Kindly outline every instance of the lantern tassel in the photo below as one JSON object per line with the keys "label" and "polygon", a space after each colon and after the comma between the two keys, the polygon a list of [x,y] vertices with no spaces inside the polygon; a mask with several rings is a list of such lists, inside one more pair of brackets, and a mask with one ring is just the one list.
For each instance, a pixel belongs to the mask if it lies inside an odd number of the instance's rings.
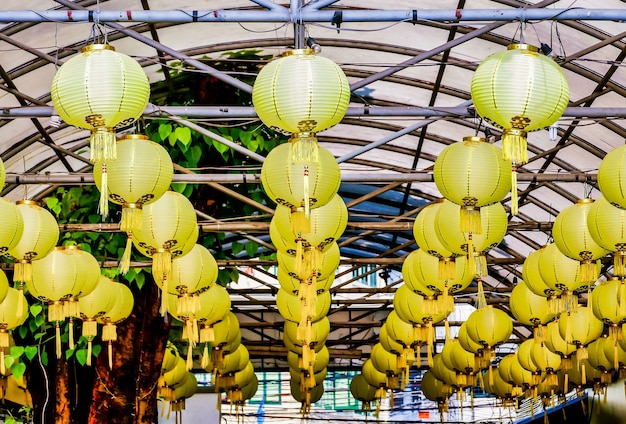
{"label": "lantern tassel", "polygon": [[1,348],[0,351],[0,372],[2,375],[6,375],[5,355],[5,353],[4,348]]}
{"label": "lantern tassel", "polygon": [[123,205],[122,210],[120,224],[120,230],[126,232],[130,232],[142,229],[142,205],[137,203],[127,203]]}
{"label": "lantern tassel", "polygon": [[27,260],[17,260],[14,265],[14,281],[23,283],[28,282],[32,280],[32,263]]}
{"label": "lantern tassel", "polygon": [[101,182],[99,202],[98,209],[103,221],[107,218],[109,214],[108,195],[108,179],[107,166],[105,162],[102,162],[101,167]]}
{"label": "lantern tassel", "polygon": [[526,139],[527,135],[525,131],[518,129],[505,129],[502,134],[502,145],[503,157],[505,160],[509,160],[513,163],[522,165],[528,162],[527,143]]}
{"label": "lantern tassel", "polygon": [[113,355],[112,348],[112,342],[110,339],[107,343],[108,362],[109,369],[112,370],[113,366],[113,362],[112,359]]}
{"label": "lantern tassel", "polygon": [[439,260],[438,271],[438,275],[439,279],[444,280],[451,280],[455,278],[456,274],[456,262],[454,258],[448,257],[440,257]]}
{"label": "lantern tassel", "polygon": [[161,294],[161,301],[160,312],[162,316],[166,316],[168,309],[168,302],[167,298],[168,292],[168,281],[167,274],[163,273],[164,274],[154,274],[157,275],[163,275],[162,281]]}
{"label": "lantern tassel", "polygon": [[622,280],[620,285],[619,288],[620,291],[618,299],[619,299],[619,313],[621,317],[625,317],[626,315],[626,287],[625,282],[626,281]]}
{"label": "lantern tassel", "polygon": [[91,162],[103,162],[109,160],[114,160],[117,158],[116,141],[116,135],[113,129],[100,126],[102,127],[97,127],[91,132],[90,143],[90,157]]}
{"label": "lantern tassel", "polygon": [[303,186],[304,208],[304,214],[307,219],[310,215],[310,195],[309,172],[309,166],[305,164],[303,172]]}
{"label": "lantern tassel", "polygon": [[517,167],[515,163],[512,164],[511,173],[511,214],[515,217],[518,213],[519,208],[518,199],[518,188],[517,171]]}
{"label": "lantern tassel", "polygon": [[91,337],[90,336],[87,340],[87,353],[86,364],[87,366],[91,366],[92,364],[91,355],[92,357],[92,344],[93,338]]}
{"label": "lantern tassel", "polygon": [[132,249],[132,239],[133,235],[132,231],[127,231],[127,238],[125,248],[121,259],[118,266],[118,270],[121,275],[126,275],[130,268],[131,255]]}
{"label": "lantern tassel", "polygon": [[486,301],[483,284],[482,285],[482,280],[479,276],[479,278],[477,278],[477,308],[480,309],[486,307]]}
{"label": "lantern tassel", "polygon": [[20,281],[18,285],[18,300],[16,308],[16,317],[22,317],[24,310],[23,303],[24,305],[24,297],[23,293],[24,289],[24,283]]}
{"label": "lantern tassel", "polygon": [[465,206],[465,205],[460,208],[460,224],[462,232],[467,233],[481,234],[482,230],[481,220],[480,213],[480,209],[473,206]]}
{"label": "lantern tassel", "polygon": [[73,327],[74,327],[72,318],[69,319],[68,328],[68,334],[69,332],[68,341],[68,349],[73,350],[75,346],[74,335],[74,331]]}

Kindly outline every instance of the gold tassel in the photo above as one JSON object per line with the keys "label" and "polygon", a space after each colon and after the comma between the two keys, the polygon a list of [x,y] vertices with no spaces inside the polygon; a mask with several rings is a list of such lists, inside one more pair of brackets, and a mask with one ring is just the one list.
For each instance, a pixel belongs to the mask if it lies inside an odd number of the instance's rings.
{"label": "gold tassel", "polygon": [[16,309],[16,317],[22,317],[24,310],[23,303],[24,305],[24,297],[23,293],[24,289],[24,282],[20,281],[18,285],[18,301]]}
{"label": "gold tassel", "polygon": [[28,260],[17,260],[14,265],[14,281],[19,282],[28,282],[32,280],[32,263]]}
{"label": "gold tassel", "polygon": [[597,262],[593,260],[584,260],[580,262],[581,278],[581,282],[587,284],[593,284],[596,280],[598,276],[597,273]]}
{"label": "gold tassel", "polygon": [[461,231],[466,233],[482,234],[482,229],[480,213],[480,209],[473,206],[463,205],[460,209],[460,219]]}
{"label": "gold tassel", "polygon": [[6,375],[5,355],[4,347],[0,349],[0,372],[2,375]]}
{"label": "gold tassel", "polygon": [[137,203],[125,203],[122,207],[121,219],[120,224],[120,230],[124,232],[131,232],[142,229],[142,205]]}
{"label": "gold tassel", "polygon": [[566,370],[566,372],[564,372],[564,380],[563,391],[564,393],[568,393],[569,391],[569,374]]}
{"label": "gold tassel", "polygon": [[191,371],[191,370],[193,367],[193,347],[191,341],[188,346],[187,356],[186,361],[186,367],[187,371]]}
{"label": "gold tassel", "polygon": [[75,346],[74,338],[73,323],[73,319],[71,318],[69,319],[68,328],[68,334],[69,332],[68,339],[68,349],[73,350]]}
{"label": "gold tassel", "polygon": [[518,129],[504,129],[502,136],[502,145],[503,157],[505,160],[509,160],[513,163],[522,165],[528,162],[527,143],[526,139],[527,135],[525,131]]}
{"label": "gold tassel", "polygon": [[209,361],[208,344],[206,343],[204,343],[203,353],[201,361],[201,368],[206,369],[209,365]]}
{"label": "gold tassel", "polygon": [[449,322],[447,318],[447,316],[444,320],[445,336],[445,341],[447,342],[451,340],[450,329]]}
{"label": "gold tassel", "polygon": [[440,280],[448,280],[446,281],[453,280],[456,276],[456,262],[455,258],[447,257],[440,257],[438,265],[438,275]]}
{"label": "gold tassel", "polygon": [[[162,275],[168,275],[171,273],[172,259],[171,252],[167,249],[158,249],[153,255],[152,259],[153,275],[159,276]],[[167,292],[167,290],[164,291]]]}
{"label": "gold tassel", "polygon": [[518,213],[519,208],[518,199],[518,189],[517,170],[517,166],[513,162],[511,170],[511,214],[515,217]]}
{"label": "gold tassel", "polygon": [[112,370],[113,366],[113,359],[112,361],[113,356],[112,345],[112,341],[108,340],[107,345],[108,361],[109,369]]}
{"label": "gold tassel", "polygon": [[55,322],[55,335],[56,355],[57,359],[61,359],[61,341],[60,326],[59,322]]}
{"label": "gold tassel", "polygon": [[309,174],[309,166],[304,164],[303,171],[303,180],[304,210],[304,214],[307,219],[310,215],[310,197]]}
{"label": "gold tassel", "polygon": [[311,222],[310,217],[306,216],[304,212],[304,208],[300,207],[293,209],[290,215],[291,229],[294,234],[307,234],[311,232]]}
{"label": "gold tassel", "polygon": [[534,338],[536,343],[542,343],[545,341],[543,325],[540,322],[538,326],[534,328]]}
{"label": "gold tassel", "polygon": [[583,386],[587,384],[586,374],[585,365],[584,361],[581,360],[580,364],[581,368],[581,381]]}
{"label": "gold tassel", "polygon": [[619,291],[620,289],[619,298],[619,314],[622,319],[626,317],[626,291],[625,282],[626,281],[622,280],[620,285]]}
{"label": "gold tassel", "polygon": [[156,275],[162,275],[161,297],[161,301],[160,312],[163,317],[167,314],[168,308],[168,280],[167,273],[157,273]]}
{"label": "gold tassel", "polygon": [[[93,337],[97,336],[97,321],[93,319],[84,319],[83,322],[82,332],[82,336],[87,337]],[[70,323],[71,325],[72,321],[70,318]]]}
{"label": "gold tassel", "polygon": [[482,285],[482,280],[479,276],[477,279],[477,308],[480,309],[486,307],[486,301],[483,284]]}
{"label": "gold tassel", "polygon": [[107,166],[105,162],[102,162],[101,167],[101,182],[99,202],[98,209],[101,216],[104,221],[109,215],[108,194],[108,181]]}
{"label": "gold tassel", "polygon": [[103,162],[109,160],[114,160],[117,158],[116,139],[115,131],[111,128],[109,128],[98,126],[91,131],[90,142],[90,158],[91,162]]}
{"label": "gold tassel", "polygon": [[90,336],[87,340],[87,353],[86,364],[87,366],[91,366],[92,362],[91,360],[92,354],[92,342],[93,338],[91,337]]}
{"label": "gold tassel", "polygon": [[200,342],[202,343],[215,341],[215,336],[214,329],[212,325],[209,325],[203,324],[200,329]]}
{"label": "gold tassel", "polygon": [[117,338],[116,325],[110,322],[108,322],[103,326],[102,333],[102,340],[105,341],[113,341],[117,340]]}
{"label": "gold tassel", "polygon": [[118,272],[122,275],[126,275],[130,268],[131,255],[132,251],[132,242],[133,232],[128,230],[127,234],[127,238],[124,251],[121,259],[118,265]]}

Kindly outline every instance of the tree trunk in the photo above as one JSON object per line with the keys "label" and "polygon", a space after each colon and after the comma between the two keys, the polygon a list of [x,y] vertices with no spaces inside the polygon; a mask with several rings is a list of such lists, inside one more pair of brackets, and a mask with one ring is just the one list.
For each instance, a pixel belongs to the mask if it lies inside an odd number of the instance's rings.
{"label": "tree trunk", "polygon": [[107,346],[104,346],[95,366],[97,378],[92,391],[92,402],[88,420],[89,424],[104,423],[157,423],[157,384],[170,324],[159,314],[159,290],[155,284],[147,279],[141,291],[132,286],[135,303],[131,316],[117,326],[118,341],[112,343],[113,357],[113,367],[109,370]]}

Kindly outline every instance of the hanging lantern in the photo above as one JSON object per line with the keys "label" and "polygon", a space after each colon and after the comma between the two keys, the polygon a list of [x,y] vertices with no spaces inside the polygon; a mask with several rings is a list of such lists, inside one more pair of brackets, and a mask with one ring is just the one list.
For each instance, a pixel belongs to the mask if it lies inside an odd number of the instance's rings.
{"label": "hanging lantern", "polygon": [[534,339],[535,343],[532,345],[530,354],[532,361],[536,364],[538,371],[546,374],[545,380],[545,384],[552,387],[553,391],[558,385],[557,371],[561,370],[562,362],[561,356],[555,353],[551,352],[543,342]]}
{"label": "hanging lantern", "polygon": [[[130,261],[130,251],[133,231],[142,227],[142,207],[159,199],[168,189],[172,180],[173,168],[171,159],[167,151],[160,145],[149,140],[147,136],[140,134],[130,134],[124,136],[117,143],[117,150],[118,158],[113,161],[95,162],[93,171],[95,184],[101,192],[99,209],[101,214],[105,219],[108,215],[108,200],[122,206],[120,229],[128,234],[127,250],[123,261]],[[126,273],[128,264],[124,262],[122,269]]]}
{"label": "hanging lantern", "polygon": [[[510,44],[506,50],[492,54],[482,61],[476,70],[471,82],[470,93],[476,111],[481,118],[490,124],[503,129],[502,140],[503,158],[512,162],[513,180],[512,194],[516,197],[516,167],[528,162],[527,144],[526,139],[528,132],[545,128],[551,126],[561,117],[567,106],[569,99],[569,86],[564,73],[560,66],[550,58],[539,53],[536,47],[526,44]],[[512,204],[512,213],[515,204],[516,200]]]}
{"label": "hanging lantern", "polygon": [[380,405],[380,401],[387,396],[387,375],[375,368],[372,362],[371,357],[363,363],[362,368],[362,374],[368,384],[377,388],[375,396],[378,401],[379,401],[378,405]]}
{"label": "hanging lantern", "polygon": [[443,358],[443,351],[433,356],[433,365],[429,371],[433,374],[435,378],[446,384],[449,388],[451,393],[457,386],[457,375],[455,371],[447,367],[445,362]]}
{"label": "hanging lantern", "polygon": [[387,378],[386,387],[389,389],[395,389],[402,388],[406,385],[406,381],[400,383],[399,379],[404,373],[404,369],[399,368],[398,363],[398,359],[396,355],[386,351],[380,343],[376,343],[371,350],[371,357],[372,365],[379,371],[385,373]]}
{"label": "hanging lantern", "polygon": [[129,56],[116,52],[113,46],[106,44],[93,44],[83,48],[80,54],[70,59],[58,69],[52,81],[51,92],[52,103],[57,113],[68,124],[91,131],[90,146],[91,158],[92,162],[116,159],[116,143],[115,126],[129,126],[139,118],[146,108],[150,93],[149,81],[141,66]]}
{"label": "hanging lantern", "polygon": [[617,207],[608,202],[604,196],[600,196],[590,207],[588,212],[587,221],[589,232],[592,238],[599,246],[608,251],[613,252],[613,275],[622,277],[626,276],[626,210]]}
{"label": "hanging lantern", "polygon": [[436,220],[437,235],[442,243],[452,252],[459,255],[467,255],[471,274],[477,276],[478,294],[478,308],[486,305],[482,283],[482,277],[487,275],[486,253],[500,243],[505,237],[508,226],[507,215],[501,203],[495,203],[481,208],[481,223],[482,229],[480,234],[466,233],[461,230],[460,217],[460,206],[450,201],[443,203],[438,210]]}
{"label": "hanging lantern", "polygon": [[622,145],[611,150],[605,155],[600,164],[598,171],[597,179],[599,188],[604,198],[613,205],[620,208],[626,208],[626,179],[622,178],[626,165],[626,161],[624,160],[626,153],[626,145]]}
{"label": "hanging lantern", "polygon": [[534,338],[541,342],[545,339],[544,327],[549,322],[555,318],[556,314],[551,308],[546,297],[539,296],[533,293],[524,282],[519,282],[512,290],[509,302],[511,312],[515,318],[523,324],[534,327]]}
{"label": "hanging lantern", "polygon": [[[6,255],[10,249],[14,248],[19,242],[22,236],[24,228],[24,224],[22,215],[16,205],[16,204],[4,198],[0,197],[0,216],[2,216],[2,226],[0,226],[0,255]],[[0,172],[0,176],[2,176],[2,172]]]}
{"label": "hanging lantern", "polygon": [[391,310],[386,319],[384,326],[390,339],[400,344],[405,349],[411,348],[420,343],[421,343],[421,334],[415,334],[415,329],[413,324],[404,321],[400,318],[395,310]]}
{"label": "hanging lantern", "polygon": [[445,278],[452,279],[455,275],[455,258],[457,255],[448,250],[439,239],[436,234],[435,223],[437,212],[440,206],[446,199],[439,199],[421,209],[414,222],[413,229],[413,234],[418,247],[431,255],[435,256],[439,259],[438,276],[439,279]]}
{"label": "hanging lantern", "polygon": [[[5,361],[5,348],[10,348],[10,342],[9,331],[23,324],[28,316],[28,305],[22,291],[9,287],[6,295],[4,299],[0,304],[0,373],[6,376]],[[21,314],[18,314],[18,304],[26,305],[22,309]]]}
{"label": "hanging lantern", "polygon": [[315,288],[316,294],[321,293],[330,289],[334,281],[334,275],[322,280],[318,279],[315,280],[315,286],[313,286],[313,280],[312,278],[304,280],[296,278],[287,271],[280,263],[277,269],[277,278],[281,288],[294,295],[299,296],[300,289],[303,288],[303,284],[309,286],[304,289],[307,290]]}
{"label": "hanging lantern", "polygon": [[603,322],[596,318],[592,311],[592,306],[587,307],[579,307],[575,310],[562,313],[559,320],[559,331],[562,338],[568,343],[575,344],[577,348],[576,356],[578,361],[587,358],[587,346],[592,342],[600,337],[604,328]]}
{"label": "hanging lantern", "polygon": [[112,342],[117,340],[117,324],[123,321],[131,315],[134,305],[134,297],[129,287],[122,283],[114,282],[112,290],[115,294],[115,301],[113,306],[103,315],[96,318],[98,323],[102,324],[102,341],[107,343],[108,358],[109,368],[112,368]]}
{"label": "hanging lantern", "polygon": [[[311,331],[311,338],[308,340],[303,340],[299,338],[298,331],[298,323],[290,320],[285,320],[283,331],[283,340],[286,346],[289,350],[299,354],[303,353],[303,347],[307,346],[315,351],[316,353],[323,349],[328,336],[330,332],[330,320],[326,317],[324,317],[312,324]],[[317,358],[311,358],[312,360]]]}
{"label": "hanging lantern", "polygon": [[282,57],[272,60],[261,69],[255,81],[252,93],[252,101],[260,119],[270,128],[287,133],[319,132],[340,122],[346,112],[350,98],[350,89],[346,76],[338,65],[329,59],[315,55],[312,49],[299,49],[286,52]]}
{"label": "hanging lantern", "polygon": [[603,281],[593,289],[593,294],[590,307],[591,306],[595,317],[604,322],[609,327],[609,337],[616,342],[623,339],[621,324],[626,322],[626,281],[617,277],[612,277],[607,281]]}
{"label": "hanging lantern", "polygon": [[357,374],[351,379],[350,384],[350,391],[353,397],[358,401],[362,402],[361,411],[371,411],[371,402],[376,399],[376,392],[377,388],[371,385],[367,382],[362,374]]}
{"label": "hanging lantern", "polygon": [[[330,359],[330,354],[326,346],[322,346],[322,348],[315,352],[315,360],[313,366],[313,373],[315,374],[320,372],[328,366]],[[310,364],[306,364],[303,360],[303,356],[291,350],[287,351],[287,360],[290,368],[295,369],[306,370],[310,370]]]}
{"label": "hanging lantern", "polygon": [[445,343],[450,345],[450,349],[451,369],[455,370],[457,375],[457,386],[462,390],[468,387],[472,387],[476,385],[476,378],[480,370],[474,353],[466,351],[458,341],[457,339],[451,339]]}
{"label": "hanging lantern", "polygon": [[80,317],[82,321],[82,336],[86,338],[88,343],[88,348],[86,364],[91,366],[92,347],[92,341],[97,335],[97,318],[105,315],[115,305],[116,299],[116,288],[112,279],[100,275],[97,286],[89,294],[78,299],[78,304],[80,312]]}
{"label": "hanging lantern", "polygon": [[510,375],[512,379],[511,383],[516,386],[525,388],[528,390],[527,397],[533,397],[534,395],[532,388],[538,384],[536,381],[540,381],[540,375],[538,379],[532,371],[528,370],[521,365],[519,358],[519,350],[513,353],[514,359],[510,366]]}
{"label": "hanging lantern", "polygon": [[[285,251],[277,250],[277,260],[280,268],[292,278],[298,281],[302,280],[306,280],[310,278],[313,270],[305,270],[302,265],[307,262],[304,258],[305,251],[301,257],[296,257],[296,251],[289,249]],[[325,246],[325,250],[322,251],[317,264],[317,268],[315,269],[317,281],[326,280],[334,278],[334,274],[340,262],[340,251],[338,243],[334,242]],[[270,229],[273,227],[270,223]]]}
{"label": "hanging lantern", "polygon": [[326,291],[316,296],[314,304],[303,304],[301,296],[294,296],[282,289],[279,289],[277,294],[276,301],[279,313],[287,320],[298,322],[298,340],[311,340],[311,324],[320,320],[326,316],[330,308],[331,302],[331,297],[330,292]]}
{"label": "hanging lantern", "polygon": [[524,283],[532,293],[539,296],[546,297],[548,301],[549,311],[552,313],[557,314],[560,312],[559,297],[561,290],[556,288],[556,286],[549,286],[544,280],[540,271],[540,259],[546,248],[546,244],[539,249],[534,251],[529,254],[524,261],[522,269],[522,278]]}
{"label": "hanging lantern", "polygon": [[490,305],[473,311],[466,320],[467,324],[467,331],[470,338],[475,342],[482,345],[486,353],[485,357],[489,358],[489,352],[495,355],[495,347],[500,344],[506,342],[512,333],[513,327],[512,321],[507,313]]}
{"label": "hanging lantern", "polygon": [[475,354],[479,354],[483,351],[484,347],[483,345],[474,341],[469,335],[467,329],[467,321],[463,321],[459,328],[457,335],[457,338],[462,347],[467,351]]}
{"label": "hanging lantern", "polygon": [[52,214],[47,210],[41,207],[38,202],[27,200],[17,201],[17,207],[22,217],[24,225],[22,236],[16,245],[9,249],[8,254],[15,258],[14,269],[14,282],[18,283],[19,289],[23,289],[23,285],[32,278],[32,261],[38,259],[45,257],[55,246],[58,240],[60,231],[56,220]]}
{"label": "hanging lantern", "polygon": [[593,203],[592,199],[587,198],[585,199],[579,199],[576,203],[565,208],[556,216],[552,231],[552,235],[554,239],[554,243],[562,253],[570,258],[580,261],[581,265],[581,281],[589,285],[596,281],[598,277],[596,260],[610,252],[596,243],[592,237],[587,224],[587,217]]}
{"label": "hanging lantern", "polygon": [[[81,251],[77,244],[68,246],[58,246],[51,252],[43,258],[33,262],[32,279],[26,283],[30,293],[39,299],[48,303],[48,321],[54,323],[56,331],[56,353],[58,359],[61,354],[60,323],[68,317],[79,317],[78,306],[76,298],[82,294],[85,285],[89,286],[88,290],[92,291],[99,280],[100,274],[99,266],[95,258],[86,252]],[[74,349],[72,321],[70,321],[70,332],[69,345],[70,349]]]}
{"label": "hanging lantern", "polygon": [[[448,412],[448,406],[449,398],[453,392],[451,387],[434,377],[433,372],[427,371],[422,378],[421,387],[423,395],[429,400],[437,403],[439,412],[441,414]],[[441,420],[444,420],[442,415]]]}
{"label": "hanging lantern", "polygon": [[308,207],[312,209],[319,207],[329,202],[337,193],[341,180],[339,165],[330,151],[320,146],[318,150],[318,162],[308,164],[293,164],[291,157],[291,144],[282,144],[273,148],[267,156],[261,170],[261,180],[264,190],[271,199],[278,204],[290,208],[304,208],[305,212]]}
{"label": "hanging lantern", "polygon": [[498,371],[503,381],[513,386],[512,393],[510,394],[514,397],[523,395],[523,385],[517,384],[515,379],[513,370],[517,361],[516,354],[512,353],[504,356],[500,361],[498,367]]}
{"label": "hanging lantern", "polygon": [[231,307],[231,299],[226,289],[222,286],[218,284],[213,284],[209,289],[199,294],[198,298],[200,308],[196,311],[195,316],[197,323],[200,327],[199,331],[200,335],[200,343],[205,343],[205,352],[208,356],[208,351],[206,343],[215,341],[215,337],[213,329],[213,325],[223,319]]}
{"label": "hanging lantern", "polygon": [[8,292],[9,287],[10,287],[8,278],[4,272],[4,271],[0,270],[0,302],[2,302],[6,296]]}
{"label": "hanging lantern", "polygon": [[[182,194],[172,191],[167,191],[156,201],[144,206],[142,216],[142,229],[134,231],[133,243],[139,251],[152,258],[152,273],[162,281],[163,291],[167,293],[168,276],[171,272],[172,259],[186,254],[195,246],[198,230],[195,209],[191,202]],[[163,295],[161,313],[165,314],[167,310],[167,304]]]}
{"label": "hanging lantern", "polygon": [[[200,306],[198,297],[200,293],[207,290],[217,281],[218,271],[218,266],[216,260],[207,248],[199,244],[195,244],[189,253],[177,257],[172,260],[172,268],[170,273],[166,277],[168,281],[166,287],[167,293],[177,296],[176,298],[174,313],[177,315],[183,315],[190,316],[195,314],[198,310]],[[159,288],[163,289],[163,275],[154,275],[155,281]]]}
{"label": "hanging lantern", "polygon": [[460,206],[461,231],[479,234],[482,229],[480,219],[480,207],[502,201],[511,189],[510,161],[503,159],[501,150],[479,137],[464,137],[462,142],[452,143],[441,151],[434,163],[433,175],[437,188],[444,197]]}
{"label": "hanging lantern", "polygon": [[605,346],[608,341],[609,347],[613,346],[611,340],[606,337],[600,337],[588,345],[588,361],[591,366],[592,367],[601,371],[602,372],[601,381],[604,384],[608,384],[612,383],[612,375],[614,371],[616,371],[619,366],[615,367],[615,363],[609,359],[605,352]]}

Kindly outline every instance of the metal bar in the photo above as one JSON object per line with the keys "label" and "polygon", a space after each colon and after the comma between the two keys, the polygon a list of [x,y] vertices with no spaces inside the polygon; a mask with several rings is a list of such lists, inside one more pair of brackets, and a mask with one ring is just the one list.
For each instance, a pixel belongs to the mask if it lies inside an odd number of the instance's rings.
{"label": "metal bar", "polygon": [[[345,117],[362,117],[366,118],[389,117],[445,117],[466,118],[475,117],[475,112],[471,107],[465,106],[435,107],[431,108],[418,106],[353,106],[348,108]],[[142,115],[146,118],[157,117],[161,120],[173,115],[191,118],[247,119],[258,118],[254,108],[245,106],[157,106],[149,104]],[[561,118],[626,118],[626,108],[612,107],[567,107]],[[53,107],[49,106],[26,106],[24,107],[10,107],[0,109],[0,119],[35,118],[43,118],[55,115]]]}
{"label": "metal bar", "polygon": [[284,7],[278,4],[273,2],[270,0],[249,0],[252,2],[262,7],[264,7],[268,9],[273,11],[282,10],[284,9]]}
{"label": "metal bar", "polygon": [[[107,25],[112,28],[151,47],[168,54],[175,58],[182,60],[191,65],[245,92],[251,93],[252,87],[245,83],[229,75],[215,69],[172,48],[168,47],[137,32],[120,24],[111,21]],[[55,0],[56,2],[65,6],[72,10],[58,11],[64,13],[71,18],[75,14],[86,14],[88,21],[103,22],[99,19],[101,11],[96,11],[88,10],[68,0]],[[163,12],[161,11],[132,11],[128,10],[123,12],[117,12],[126,16],[132,16],[132,13],[144,13]],[[194,17],[192,12],[187,16],[193,21]],[[174,13],[178,12],[189,13],[184,11],[171,11]],[[4,21],[0,17],[0,22]],[[164,22],[160,20],[154,22]]]}
{"label": "metal bar", "polygon": [[304,6],[304,9],[311,10],[318,10],[325,7],[329,6],[339,1],[340,0],[320,0],[316,1],[313,1]]}
{"label": "metal bar", "polygon": [[[176,10],[89,10],[10,10],[0,11],[0,22],[91,22],[95,21],[103,23],[122,22],[173,23],[211,22],[290,22],[290,16],[286,8],[275,7],[271,10],[230,10],[226,9],[206,10],[180,9]],[[551,20],[559,21],[570,20],[599,21],[626,21],[626,9],[592,9],[586,8],[550,9],[513,8],[511,9],[487,9],[391,10],[342,10],[342,22],[392,22],[405,21],[410,22],[415,21],[448,22],[454,21],[463,22]],[[335,11],[331,10],[317,10],[313,8],[303,8],[302,13],[302,22],[331,22]],[[256,4],[271,5],[268,1],[256,0]]]}

